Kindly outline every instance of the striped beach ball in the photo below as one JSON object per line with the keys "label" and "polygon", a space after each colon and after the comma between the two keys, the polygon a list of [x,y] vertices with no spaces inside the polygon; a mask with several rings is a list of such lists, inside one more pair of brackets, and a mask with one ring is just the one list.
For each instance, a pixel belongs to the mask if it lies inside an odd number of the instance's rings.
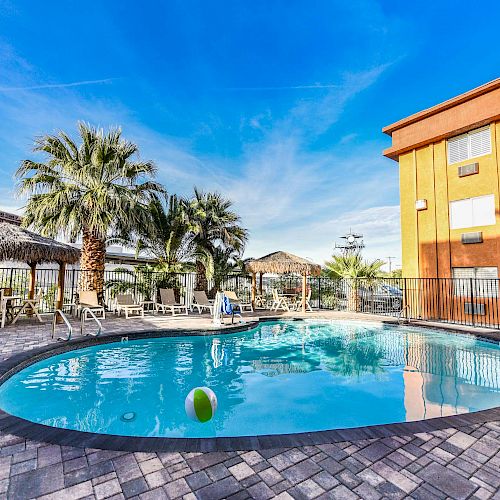
{"label": "striped beach ball", "polygon": [[185,400],[185,409],[186,413],[190,419],[203,423],[209,421],[214,415],[217,408],[217,399],[215,393],[207,387],[198,387],[191,390]]}

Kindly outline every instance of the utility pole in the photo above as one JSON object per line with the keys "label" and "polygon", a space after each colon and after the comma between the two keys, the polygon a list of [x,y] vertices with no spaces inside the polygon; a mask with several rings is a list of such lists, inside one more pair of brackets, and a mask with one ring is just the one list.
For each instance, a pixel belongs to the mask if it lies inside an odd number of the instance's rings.
{"label": "utility pole", "polygon": [[388,260],[389,268],[389,273],[393,272],[392,271],[392,260],[396,258],[397,257],[391,256],[387,256],[386,259]]}

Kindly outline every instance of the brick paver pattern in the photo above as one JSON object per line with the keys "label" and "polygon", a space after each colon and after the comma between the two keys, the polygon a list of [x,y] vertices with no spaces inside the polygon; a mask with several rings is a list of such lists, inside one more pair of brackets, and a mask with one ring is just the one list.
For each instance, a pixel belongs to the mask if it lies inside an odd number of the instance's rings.
{"label": "brick paver pattern", "polygon": [[[17,436],[0,433],[0,494],[3,498],[22,499],[116,499],[131,498],[145,500],[169,498],[182,499],[254,498],[305,499],[315,498],[354,499],[410,498],[419,499],[500,499],[500,421],[407,436],[283,449],[203,453],[133,453],[69,447],[26,440]],[[0,333],[0,352],[3,359],[13,353],[50,342],[47,325],[9,328]]]}

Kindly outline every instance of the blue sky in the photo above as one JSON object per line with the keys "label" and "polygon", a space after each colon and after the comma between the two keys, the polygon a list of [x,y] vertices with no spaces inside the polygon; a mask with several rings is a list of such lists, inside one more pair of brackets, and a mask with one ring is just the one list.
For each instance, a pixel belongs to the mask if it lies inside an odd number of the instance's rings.
{"label": "blue sky", "polygon": [[142,156],[158,163],[159,178],[170,192],[189,194],[194,184],[206,190],[217,190],[232,198],[251,234],[246,256],[259,256],[281,248],[322,262],[331,255],[334,241],[350,228],[365,234],[366,257],[400,256],[398,165],[380,155],[391,140],[381,133],[382,126],[500,76],[500,53],[496,48],[500,7],[496,1],[480,1],[475,9],[463,1],[372,1],[217,0],[147,1],[59,1],[41,2],[0,0],[0,209],[18,209],[24,203],[13,196],[13,173],[21,160],[30,156],[34,136],[63,129],[74,135],[78,119],[102,126],[121,125],[125,136],[139,144]]}

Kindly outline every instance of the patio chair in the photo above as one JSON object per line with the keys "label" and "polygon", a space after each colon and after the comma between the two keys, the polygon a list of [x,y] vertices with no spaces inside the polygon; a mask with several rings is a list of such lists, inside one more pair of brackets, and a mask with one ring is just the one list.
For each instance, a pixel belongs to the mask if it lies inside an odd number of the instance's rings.
{"label": "patio chair", "polygon": [[213,313],[213,309],[214,305],[213,301],[209,300],[207,296],[205,291],[196,290],[192,292],[195,302],[191,305],[198,309],[200,315],[204,309],[208,309],[211,315]]}
{"label": "patio chair", "polygon": [[78,316],[81,316],[83,310],[87,309],[91,310],[95,315],[100,314],[103,320],[105,317],[105,309],[103,305],[99,303],[96,291],[80,291],[78,295],[79,295],[79,304],[77,309],[78,313]]}
{"label": "patio chair", "polygon": [[0,288],[0,307],[1,323],[0,328],[4,328],[6,322],[9,323],[13,320],[13,300],[8,298],[12,296],[12,288]]}
{"label": "patio chair", "polygon": [[[314,312],[310,303],[312,292],[313,291],[309,288],[307,292],[306,299],[306,312]],[[300,295],[295,304],[295,310],[297,311],[301,311],[302,307],[302,299],[301,295]]]}
{"label": "patio chair", "polygon": [[179,314],[183,314],[188,315],[188,308],[186,304],[181,304],[176,301],[174,291],[173,289],[169,289],[159,288],[161,303],[156,303],[156,311],[158,312],[161,310],[164,314],[168,311],[172,312],[172,316],[175,316],[175,311],[185,311]]}
{"label": "patio chair", "polygon": [[287,298],[278,294],[278,290],[274,289],[272,291],[273,302],[271,308],[271,310],[276,310],[281,309],[285,311],[289,311],[290,310]]}
{"label": "patio chair", "polygon": [[253,307],[251,302],[245,302],[238,298],[236,292],[227,290],[229,291],[223,291],[223,292],[233,305],[238,306],[240,310],[242,313],[244,308],[249,308],[252,313],[253,311]]}
{"label": "patio chair", "polygon": [[130,294],[117,294],[115,299],[116,301],[116,310],[119,317],[123,311],[127,320],[130,314],[138,313],[133,317],[140,317],[144,318],[144,308],[143,304],[135,303],[133,296]]}

